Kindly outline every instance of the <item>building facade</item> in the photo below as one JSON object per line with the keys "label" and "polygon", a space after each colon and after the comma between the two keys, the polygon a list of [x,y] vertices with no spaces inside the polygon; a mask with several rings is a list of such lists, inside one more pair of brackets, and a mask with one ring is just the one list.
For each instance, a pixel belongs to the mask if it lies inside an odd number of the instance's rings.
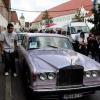
{"label": "building facade", "polygon": [[[78,11],[80,11],[80,17],[84,17],[84,21],[85,21],[90,18],[94,16],[93,15],[91,11],[93,7],[93,5],[92,0],[71,0],[62,4],[52,8],[48,10],[49,16],[51,18],[52,18],[54,25],[55,23],[58,28],[61,27],[62,27],[66,24],[69,23],[75,19],[75,15],[76,16]],[[40,29],[43,27],[44,27],[42,18],[43,14],[42,12],[33,22],[32,25],[33,28],[37,28]]]}
{"label": "building facade", "polygon": [[20,26],[21,28],[20,23],[19,21],[18,18],[16,11],[11,11],[11,22],[14,26],[14,28],[16,32],[20,32]]}
{"label": "building facade", "polygon": [[3,31],[3,28],[6,28],[8,23],[9,21],[10,23],[10,8],[9,10],[10,6],[10,0],[0,0],[0,26]]}
{"label": "building facade", "polygon": [[21,29],[25,29],[25,18],[22,12],[20,19]]}

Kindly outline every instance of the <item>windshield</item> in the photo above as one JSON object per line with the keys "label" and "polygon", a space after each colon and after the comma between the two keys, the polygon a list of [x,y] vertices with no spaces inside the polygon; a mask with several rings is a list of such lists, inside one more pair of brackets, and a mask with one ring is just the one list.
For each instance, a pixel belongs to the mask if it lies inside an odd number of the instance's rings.
{"label": "windshield", "polygon": [[30,37],[29,40],[28,46],[29,44],[28,49],[44,48],[48,48],[46,47],[55,48],[59,48],[68,49],[72,49],[72,46],[70,42],[67,38],[59,37],[46,36],[42,37],[44,36],[37,36],[39,37],[35,36],[37,37]]}
{"label": "windshield", "polygon": [[72,34],[76,34],[78,30],[82,30],[82,32],[87,33],[89,33],[89,28],[86,26],[73,26],[75,27],[71,27],[71,32]]}

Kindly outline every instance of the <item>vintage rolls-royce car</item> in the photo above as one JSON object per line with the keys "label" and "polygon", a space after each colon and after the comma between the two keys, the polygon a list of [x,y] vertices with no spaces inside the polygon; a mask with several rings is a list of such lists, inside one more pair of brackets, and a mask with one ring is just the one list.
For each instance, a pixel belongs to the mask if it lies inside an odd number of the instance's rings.
{"label": "vintage rolls-royce car", "polygon": [[62,35],[55,34],[41,33],[29,33],[25,35],[22,45],[19,46],[19,61],[21,66],[20,67],[22,72],[21,73],[22,75],[25,79],[28,84],[27,84],[32,93],[36,95],[36,94],[40,93],[39,94],[37,97],[43,98],[41,97],[58,97],[56,96],[66,99],[78,98],[88,94],[94,93],[95,91],[100,89],[100,64],[92,59],[86,56],[81,54],[74,51],[71,43],[67,37]]}

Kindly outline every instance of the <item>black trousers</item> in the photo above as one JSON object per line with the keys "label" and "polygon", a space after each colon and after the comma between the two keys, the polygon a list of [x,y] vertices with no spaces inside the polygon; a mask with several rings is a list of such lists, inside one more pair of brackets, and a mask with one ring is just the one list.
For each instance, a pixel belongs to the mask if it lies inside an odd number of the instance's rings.
{"label": "black trousers", "polygon": [[15,62],[15,53],[14,52],[10,53],[4,51],[4,58],[5,68],[5,72],[9,72],[9,70],[10,68],[12,73],[16,73]]}

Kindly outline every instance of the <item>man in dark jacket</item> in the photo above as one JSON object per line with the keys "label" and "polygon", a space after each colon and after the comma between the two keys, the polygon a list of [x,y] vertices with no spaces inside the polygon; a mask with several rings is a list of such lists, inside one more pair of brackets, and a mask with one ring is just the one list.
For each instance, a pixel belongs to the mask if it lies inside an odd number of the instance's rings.
{"label": "man in dark jacket", "polygon": [[88,38],[87,39],[87,54],[88,56],[90,52],[93,59],[94,58],[95,58],[99,48],[99,45],[96,39],[93,34],[90,34]]}

